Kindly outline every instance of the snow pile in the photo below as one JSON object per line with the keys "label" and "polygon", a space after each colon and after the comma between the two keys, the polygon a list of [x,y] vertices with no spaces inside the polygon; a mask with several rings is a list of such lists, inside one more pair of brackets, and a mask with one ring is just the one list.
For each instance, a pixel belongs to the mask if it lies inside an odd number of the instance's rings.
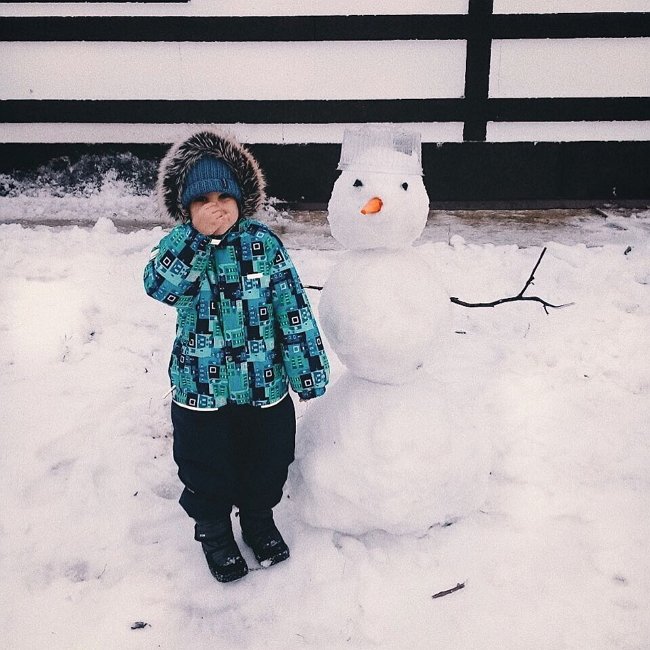
{"label": "snow pile", "polygon": [[[188,520],[176,502],[181,490],[172,461],[166,369],[174,327],[174,312],[143,295],[141,271],[162,229],[119,232],[104,218],[93,228],[0,225],[4,251],[0,261],[0,311],[2,420],[0,474],[3,503],[0,525],[0,637],[7,648],[236,648],[443,647],[460,649],[641,648],[650,645],[649,476],[650,367],[647,362],[650,331],[650,242],[644,228],[603,229],[601,248],[551,243],[530,292],[557,303],[576,303],[546,315],[540,304],[519,302],[488,309],[452,308],[451,341],[435,367],[438,391],[411,400],[447,401],[446,417],[429,425],[451,439],[461,421],[473,421],[472,436],[492,440],[496,451],[485,504],[478,513],[446,527],[436,526],[419,537],[386,534],[347,535],[309,526],[291,505],[306,488],[293,475],[276,517],[292,550],[291,560],[271,569],[255,571],[239,583],[224,587],[211,578]],[[418,248],[450,295],[477,302],[515,294],[522,288],[540,253],[539,247],[497,246],[445,238]],[[295,250],[291,252],[305,284],[322,285],[342,258],[339,251]],[[406,394],[388,442],[396,448],[422,449],[430,442],[412,434],[421,426]],[[371,444],[365,438],[382,386],[353,396],[368,408],[348,418],[345,445]],[[331,466],[323,455],[329,487],[352,480],[348,468]],[[330,505],[354,523],[358,505],[339,501]],[[376,469],[360,457],[355,470],[360,482]],[[318,402],[297,405],[300,429]],[[343,376],[344,369],[326,340],[333,363],[333,383]],[[431,596],[460,583],[466,587],[440,599]],[[318,309],[319,291],[310,292],[311,303]],[[300,454],[308,440],[299,433]],[[433,478],[445,468],[431,466]]]}
{"label": "snow pile", "polygon": [[76,196],[89,197],[106,188],[112,186],[120,190],[119,194],[147,195],[154,187],[157,170],[157,161],[141,158],[129,152],[114,154],[83,154],[73,159],[67,156],[55,158],[33,170],[16,171],[12,174],[0,174],[0,197],[16,197],[21,196],[42,198],[51,196],[60,197]]}
{"label": "snow pile", "polygon": [[[92,158],[79,169],[81,161],[75,165],[63,159],[58,166],[51,163],[46,169],[41,168],[32,174],[19,177],[0,175],[0,223],[13,221],[58,224],[95,224],[100,218],[108,216],[117,223],[145,224],[166,223],[156,209],[150,185],[153,181],[149,177],[154,171],[148,167],[142,170],[142,164],[134,170],[116,169],[115,161],[108,157],[88,156],[81,159]],[[96,170],[92,162],[105,169]]]}

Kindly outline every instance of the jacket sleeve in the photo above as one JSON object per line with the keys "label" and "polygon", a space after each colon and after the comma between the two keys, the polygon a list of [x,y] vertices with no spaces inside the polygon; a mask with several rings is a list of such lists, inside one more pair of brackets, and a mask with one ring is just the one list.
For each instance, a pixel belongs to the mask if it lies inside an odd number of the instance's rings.
{"label": "jacket sleeve", "polygon": [[200,283],[206,271],[209,255],[207,250],[209,238],[198,231],[189,224],[183,224],[175,227],[165,236],[153,250],[144,271],[144,286],[147,294],[157,300],[176,307],[185,306],[192,303],[198,293]]}
{"label": "jacket sleeve", "polygon": [[284,364],[292,388],[304,401],[324,394],[329,378],[329,364],[317,324],[312,312],[306,293],[295,268],[286,250],[280,242],[274,238],[272,248],[271,280],[270,285],[281,344]]}

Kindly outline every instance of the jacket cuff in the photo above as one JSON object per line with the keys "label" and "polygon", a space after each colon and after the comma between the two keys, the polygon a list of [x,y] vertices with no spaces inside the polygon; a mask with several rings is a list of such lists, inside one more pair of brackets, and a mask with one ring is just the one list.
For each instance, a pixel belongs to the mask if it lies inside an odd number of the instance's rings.
{"label": "jacket cuff", "polygon": [[322,396],[326,391],[325,387],[317,387],[319,388],[314,388],[306,391],[302,391],[298,393],[301,400],[306,401],[318,397]]}
{"label": "jacket cuff", "polygon": [[191,222],[187,222],[189,223],[184,224],[187,228],[187,240],[193,242],[197,242],[197,250],[205,250],[206,245],[211,241],[209,236],[202,233],[195,228]]}

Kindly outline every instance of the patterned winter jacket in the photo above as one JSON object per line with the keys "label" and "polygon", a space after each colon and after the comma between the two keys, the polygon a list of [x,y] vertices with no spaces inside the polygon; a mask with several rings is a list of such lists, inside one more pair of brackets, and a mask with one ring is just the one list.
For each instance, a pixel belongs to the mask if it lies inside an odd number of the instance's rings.
{"label": "patterned winter jacket", "polygon": [[[318,329],[305,292],[290,257],[279,239],[263,224],[248,217],[259,207],[263,197],[264,181],[254,159],[243,147],[214,132],[204,132],[172,148],[161,164],[159,179],[159,198],[170,215],[182,222],[168,233],[153,251],[144,273],[145,290],[152,297],[177,309],[177,327],[169,368],[174,401],[189,408],[214,409],[229,403],[265,406],[278,402],[287,392],[289,386],[305,400],[324,394],[329,375],[329,366]],[[243,191],[242,216],[222,238],[203,235],[189,223],[189,216],[180,205],[180,193],[184,174],[197,156],[206,151],[215,152],[233,167]]]}

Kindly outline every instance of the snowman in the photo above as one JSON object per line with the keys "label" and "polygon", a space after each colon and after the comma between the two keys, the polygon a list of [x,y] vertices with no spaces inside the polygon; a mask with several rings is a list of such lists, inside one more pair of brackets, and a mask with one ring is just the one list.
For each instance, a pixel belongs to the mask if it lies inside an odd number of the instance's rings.
{"label": "snowman", "polygon": [[357,535],[380,529],[394,534],[424,534],[432,525],[449,523],[478,508],[484,500],[489,472],[485,443],[472,427],[455,414],[445,389],[444,378],[436,375],[436,362],[452,353],[450,300],[413,243],[425,229],[429,202],[422,178],[420,135],[388,129],[366,127],[345,133],[339,167],[342,173],[334,185],[327,212],[332,234],[347,250],[323,287],[319,307],[320,321],[325,337],[347,370],[322,399],[310,404],[300,422],[300,439],[293,475],[298,485],[292,497],[302,519],[311,525]]}

